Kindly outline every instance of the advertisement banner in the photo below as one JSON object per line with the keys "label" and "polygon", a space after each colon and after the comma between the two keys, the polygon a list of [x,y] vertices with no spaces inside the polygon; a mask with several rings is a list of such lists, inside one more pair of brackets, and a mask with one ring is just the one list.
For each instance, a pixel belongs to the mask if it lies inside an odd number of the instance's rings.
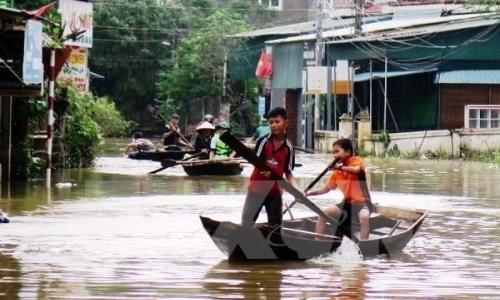
{"label": "advertisement banner", "polygon": [[37,21],[31,20],[27,20],[25,29],[24,46],[23,69],[23,82],[26,84],[35,84],[43,82],[43,75],[42,52],[42,23]]}
{"label": "advertisement banner", "polygon": [[67,36],[72,33],[85,30],[80,39],[75,41],[69,40],[64,44],[68,45],[92,48],[93,32],[93,21],[92,17],[93,7],[92,3],[72,0],[59,0],[59,9],[61,10],[62,24],[64,28],[63,36]]}
{"label": "advertisement banner", "polygon": [[81,47],[76,47],[72,51],[69,57],[66,62],[63,66],[61,71],[58,76],[58,79],[62,81],[72,85],[79,91],[83,92],[87,91],[88,71],[87,67],[88,57],[88,53],[87,48]]}

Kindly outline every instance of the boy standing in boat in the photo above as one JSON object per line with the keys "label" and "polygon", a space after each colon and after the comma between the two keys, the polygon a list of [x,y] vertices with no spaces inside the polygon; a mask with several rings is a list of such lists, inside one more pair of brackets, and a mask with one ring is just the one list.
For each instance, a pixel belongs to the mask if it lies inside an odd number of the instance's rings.
{"label": "boy standing in boat", "polygon": [[[271,133],[263,136],[257,140],[255,148],[256,155],[262,159],[281,177],[285,176],[288,181],[296,188],[299,189],[292,172],[295,159],[293,145],[285,134],[286,129],[289,123],[286,110],[281,107],[276,107],[269,111],[268,117]],[[283,204],[282,195],[283,191],[278,185],[275,180],[270,180],[270,172],[261,172],[256,167],[251,175],[249,186],[242,213],[242,225],[248,227],[254,226],[261,210],[265,206],[268,219],[268,226],[272,229],[281,227],[282,219],[283,214],[282,209]]]}
{"label": "boy standing in boat", "polygon": [[[352,142],[348,139],[338,139],[333,144],[333,153],[334,159],[338,157],[340,160],[337,164],[329,166],[334,170],[331,175],[325,186],[319,189],[311,191],[305,193],[305,196],[322,195],[338,187],[344,195],[343,201],[336,205],[323,210],[326,214],[337,220],[342,220],[356,221],[360,223],[360,240],[366,240],[369,236],[369,218],[373,208],[369,191],[366,180],[366,176],[364,164],[362,158],[353,156],[354,152]],[[316,233],[323,234],[325,230],[326,220],[319,217],[316,226]]]}

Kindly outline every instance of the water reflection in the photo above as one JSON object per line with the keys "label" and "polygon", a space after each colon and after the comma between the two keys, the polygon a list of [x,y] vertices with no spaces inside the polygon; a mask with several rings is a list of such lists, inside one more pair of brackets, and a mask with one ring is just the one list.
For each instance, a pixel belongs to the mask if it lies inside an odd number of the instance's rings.
{"label": "water reflection", "polygon": [[19,299],[19,292],[21,289],[21,266],[18,260],[12,256],[8,254],[4,254],[0,252],[0,298],[14,300]]}
{"label": "water reflection", "polygon": [[[436,297],[475,299],[481,296],[500,296],[498,285],[500,278],[500,254],[496,250],[500,241],[500,201],[500,169],[491,168],[486,164],[443,161],[404,161],[367,158],[374,201],[384,205],[431,211],[422,227],[400,255],[359,260],[355,255],[341,255],[301,263],[228,264],[202,228],[199,218],[200,214],[222,220],[239,221],[251,167],[246,168],[241,176],[211,177],[188,177],[181,167],[174,167],[155,175],[146,173],[159,167],[158,162],[136,161],[116,156],[99,158],[95,168],[88,170],[61,170],[53,173],[52,189],[46,190],[44,180],[24,183],[2,183],[0,205],[10,216],[11,223],[0,226],[3,240],[0,246],[0,299],[125,299],[161,299],[170,298],[233,299],[237,298],[258,299],[409,299],[409,295],[425,299]],[[331,155],[298,155],[298,162],[304,165],[294,171],[300,185],[305,188],[331,160]],[[334,192],[314,199],[316,206],[325,207],[340,200],[342,194]],[[294,217],[311,216],[311,211],[301,204],[293,207]],[[294,198],[285,193],[285,201],[291,202]],[[72,183],[59,188],[56,183]],[[316,185],[325,184],[327,176]]]}
{"label": "water reflection", "polygon": [[367,267],[360,266],[357,268],[351,269],[347,271],[341,272],[342,278],[340,284],[341,291],[335,294],[330,297],[331,300],[360,300],[365,299],[366,295],[365,283],[367,282],[368,278],[368,271]]}
{"label": "water reflection", "polygon": [[292,269],[296,271],[309,266],[304,262],[292,263],[274,262],[252,263],[229,263],[226,259],[209,269],[205,275],[203,286],[213,300],[221,298],[228,299],[260,299],[273,300],[282,299],[290,292],[282,287],[282,281],[284,277],[284,271]]}

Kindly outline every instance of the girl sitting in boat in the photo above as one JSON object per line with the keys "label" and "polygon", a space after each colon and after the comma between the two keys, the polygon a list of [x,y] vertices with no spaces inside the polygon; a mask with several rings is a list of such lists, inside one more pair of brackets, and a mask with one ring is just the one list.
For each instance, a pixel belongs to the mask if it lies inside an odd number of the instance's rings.
{"label": "girl sitting in boat", "polygon": [[[371,212],[373,212],[373,207],[369,191],[366,180],[365,168],[362,158],[353,156],[354,152],[352,142],[348,139],[338,139],[333,144],[333,153],[334,159],[339,157],[340,161],[334,165],[329,166],[334,170],[325,186],[319,189],[311,191],[305,193],[305,196],[322,195],[338,187],[344,195],[343,201],[336,205],[323,210],[326,214],[342,222],[347,219],[360,223],[360,240],[364,240],[368,239],[370,230],[369,219]],[[325,231],[326,219],[319,217],[316,226],[316,233],[323,234]]]}

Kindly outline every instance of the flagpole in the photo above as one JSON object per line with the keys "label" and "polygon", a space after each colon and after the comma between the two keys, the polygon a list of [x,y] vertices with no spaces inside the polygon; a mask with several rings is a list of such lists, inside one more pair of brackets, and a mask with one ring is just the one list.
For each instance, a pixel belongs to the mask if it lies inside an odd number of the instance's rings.
{"label": "flagpole", "polygon": [[[323,37],[322,39],[323,33],[323,1],[321,0],[318,2],[317,9],[318,7],[316,26],[316,66],[320,68],[323,64],[322,57],[323,59]],[[314,131],[321,129],[320,105],[321,105],[320,99],[321,95],[320,93],[315,93],[314,106]]]}
{"label": "flagpole", "polygon": [[53,117],[54,95],[55,73],[55,50],[51,48],[50,57],[50,63],[49,86],[48,104],[47,131],[47,139],[46,172],[46,186],[48,190],[51,185],[51,166],[52,150],[53,128]]}

